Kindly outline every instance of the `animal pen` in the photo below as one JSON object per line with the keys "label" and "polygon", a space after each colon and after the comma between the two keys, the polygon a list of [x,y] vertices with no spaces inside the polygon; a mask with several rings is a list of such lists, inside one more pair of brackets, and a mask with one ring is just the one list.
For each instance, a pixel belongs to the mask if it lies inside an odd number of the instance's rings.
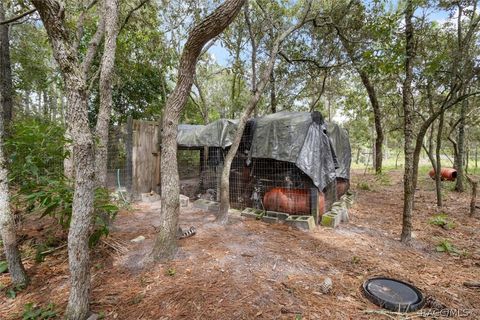
{"label": "animal pen", "polygon": [[[336,124],[326,123],[320,113],[292,112],[281,112],[252,119],[248,121],[230,171],[230,207],[237,209],[243,209],[248,207],[297,215],[313,215],[317,224],[320,216],[349,188],[351,154],[349,141],[347,132]],[[218,202],[220,194],[220,181],[224,159],[233,141],[238,121],[234,120],[221,119],[206,125],[178,125],[178,166],[180,181],[180,193],[187,196],[193,201],[200,198]],[[109,179],[111,187],[124,188],[133,199],[138,199],[142,193],[156,192],[160,194],[161,173],[160,168],[160,130],[157,122],[130,120],[125,128],[114,134],[112,146],[109,150]],[[119,152],[119,146],[124,146],[124,152]]]}

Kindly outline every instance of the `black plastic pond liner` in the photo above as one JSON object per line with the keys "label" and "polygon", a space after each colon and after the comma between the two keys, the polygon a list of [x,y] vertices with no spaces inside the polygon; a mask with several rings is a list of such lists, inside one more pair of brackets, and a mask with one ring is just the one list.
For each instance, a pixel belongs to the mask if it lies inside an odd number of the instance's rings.
{"label": "black plastic pond liner", "polygon": [[398,312],[412,312],[418,310],[423,307],[424,303],[425,303],[423,295],[419,289],[412,285],[399,280],[381,277],[377,277],[365,281],[363,285],[363,291],[366,297],[373,303],[387,310]]}

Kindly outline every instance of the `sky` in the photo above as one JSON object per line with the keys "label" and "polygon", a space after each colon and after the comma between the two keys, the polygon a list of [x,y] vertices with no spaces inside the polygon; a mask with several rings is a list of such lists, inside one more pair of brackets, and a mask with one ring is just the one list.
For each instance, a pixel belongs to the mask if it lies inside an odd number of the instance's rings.
{"label": "sky", "polygon": [[[218,63],[222,66],[227,67],[229,64],[229,54],[227,50],[221,46],[220,41],[221,40],[217,40],[217,41],[208,51]],[[442,24],[446,22],[450,19],[448,11],[442,10],[432,9],[428,9],[428,19],[432,21],[436,21]],[[391,3],[394,8],[398,5],[398,0],[391,0]],[[416,14],[421,16],[422,12],[420,8],[416,13]],[[368,0],[366,0],[366,2],[371,2]]]}

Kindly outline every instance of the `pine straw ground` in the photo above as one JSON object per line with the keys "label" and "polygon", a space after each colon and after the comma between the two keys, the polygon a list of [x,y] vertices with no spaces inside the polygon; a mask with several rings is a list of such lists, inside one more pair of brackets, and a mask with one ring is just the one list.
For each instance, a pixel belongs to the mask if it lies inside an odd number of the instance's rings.
{"label": "pine straw ground", "polygon": [[[357,202],[350,211],[351,222],[333,230],[320,227],[309,233],[291,229],[283,225],[268,225],[262,222],[233,217],[226,227],[214,225],[212,214],[190,208],[181,212],[181,226],[188,227],[193,224],[198,230],[197,235],[180,241],[180,250],[174,261],[164,264],[156,264],[149,261],[148,256],[154,241],[159,203],[137,205],[132,212],[120,212],[109,240],[110,247],[105,244],[93,252],[92,273],[93,277],[92,310],[108,319],[376,319],[401,318],[392,314],[386,315],[362,296],[360,286],[367,278],[378,275],[391,276],[412,283],[450,308],[471,309],[470,319],[480,319],[480,295],[478,289],[468,289],[462,283],[468,280],[480,281],[480,212],[476,218],[468,218],[468,196],[450,192],[451,183],[445,183],[446,205],[442,212],[447,213],[456,226],[452,231],[428,224],[432,214],[438,213],[434,200],[434,183],[425,176],[420,179],[414,225],[414,241],[409,248],[398,241],[401,228],[402,194],[401,172],[392,172],[380,178],[358,171],[353,174],[352,188],[357,192]],[[68,270],[66,248],[51,253],[42,264],[29,259],[25,262],[33,282],[13,300],[2,295],[0,299],[0,319],[20,319],[25,303],[33,302],[42,307],[54,302],[59,318],[65,307],[68,295]],[[443,239],[447,239],[465,254],[459,255],[435,252],[435,246]],[[333,292],[327,295],[321,294],[319,287],[325,277],[333,279]],[[129,240],[143,234],[147,239],[137,245]],[[4,286],[9,284],[8,275],[2,274],[0,281]],[[22,232],[32,235],[33,229],[26,223]],[[365,182],[361,189],[372,188],[368,191],[359,189],[359,181]],[[419,314],[410,314],[408,318],[419,318]]]}

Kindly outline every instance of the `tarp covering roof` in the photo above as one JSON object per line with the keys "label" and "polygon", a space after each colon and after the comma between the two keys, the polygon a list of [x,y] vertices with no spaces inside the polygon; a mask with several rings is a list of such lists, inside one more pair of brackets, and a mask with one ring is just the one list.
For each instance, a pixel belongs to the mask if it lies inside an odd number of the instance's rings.
{"label": "tarp covering roof", "polygon": [[233,139],[237,128],[238,120],[221,119],[206,125],[179,125],[178,130],[177,142],[179,146],[190,147],[200,147],[204,146],[225,148],[230,146],[233,143]]}
{"label": "tarp covering roof", "polygon": [[332,181],[335,179],[335,165],[328,137],[322,128],[323,124],[314,122],[310,113],[302,112],[280,112],[255,119],[255,126],[250,157],[255,158],[269,158],[294,163],[301,170],[312,179],[313,183],[321,190]]}
{"label": "tarp covering roof", "polygon": [[[350,161],[350,146],[347,132],[335,124],[326,124],[317,112],[315,117],[312,113],[300,112],[280,112],[253,119],[253,133],[251,139],[250,158],[267,158],[294,163],[301,170],[310,177],[319,190],[323,190],[327,185],[337,177],[349,179]],[[188,147],[201,147],[205,146],[226,148],[232,144],[238,122],[234,120],[221,119],[205,126],[179,125],[177,141],[179,146]]]}
{"label": "tarp covering roof", "polygon": [[327,133],[332,142],[332,143],[337,160],[338,164],[336,171],[336,176],[340,178],[346,179],[350,179],[351,153],[351,148],[349,140],[348,132],[335,123],[329,122],[327,125]]}

